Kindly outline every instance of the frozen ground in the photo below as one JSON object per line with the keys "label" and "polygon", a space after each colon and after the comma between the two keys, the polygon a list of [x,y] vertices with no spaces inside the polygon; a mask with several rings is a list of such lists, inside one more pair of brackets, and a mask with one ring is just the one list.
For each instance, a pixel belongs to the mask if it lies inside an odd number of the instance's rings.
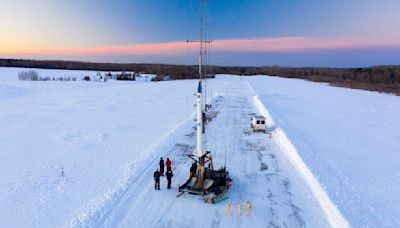
{"label": "frozen ground", "polygon": [[[202,203],[200,198],[188,195],[175,198],[177,184],[187,179],[189,163],[186,156],[194,147],[192,111],[194,111],[192,95],[198,82],[192,80],[150,83],[145,80],[134,82],[110,81],[106,83],[82,82],[39,82],[17,81],[17,73],[25,69],[0,67],[0,227],[42,227],[79,226],[102,227],[119,226],[123,227],[142,226],[150,227],[185,226],[248,227],[253,226],[304,227],[347,226],[347,220],[353,227],[399,227],[400,201],[400,157],[400,98],[392,95],[340,88],[299,80],[260,76],[248,78],[220,76],[212,82],[215,119],[208,125],[207,146],[214,153],[217,167],[222,164],[226,147],[227,163],[234,180],[228,200],[213,206]],[[152,189],[152,175],[160,156],[170,156],[174,163],[174,190],[166,191],[164,179],[163,190],[158,193]],[[248,131],[249,119],[254,112],[267,115],[271,134],[253,134]],[[38,70],[41,76],[67,76],[80,78],[97,72],[53,70]],[[247,198],[255,207],[250,211],[244,210],[238,217],[236,205],[243,204]],[[229,202],[233,205],[228,216],[225,208]]]}
{"label": "frozen ground", "polygon": [[[17,81],[17,73],[23,69],[0,68],[0,174],[0,227],[41,227],[80,226],[100,227],[119,226],[124,227],[141,226],[145,227],[188,226],[244,227],[255,226],[304,227],[347,226],[346,222],[319,184],[292,148],[290,142],[278,126],[271,126],[272,137],[262,134],[249,133],[249,122],[251,114],[266,111],[253,97],[253,91],[248,82],[237,77],[221,76],[212,82],[215,119],[208,125],[207,147],[214,152],[217,167],[223,164],[225,147],[227,152],[227,165],[234,179],[228,200],[214,206],[205,204],[198,197],[187,195],[175,198],[177,184],[187,178],[187,171],[190,164],[186,156],[194,147],[192,111],[193,97],[197,82],[189,80],[153,83],[110,81],[106,83],[82,82],[39,82]],[[152,175],[160,156],[171,156],[174,164],[174,190],[165,190],[165,181],[161,192],[152,190]],[[51,70],[38,70],[41,76],[75,76],[79,78],[96,72]],[[237,203],[243,205],[246,198],[253,203],[254,209],[237,214]],[[225,209],[228,203],[233,205],[228,216]]]}
{"label": "frozen ground", "polygon": [[353,227],[400,227],[400,100],[398,96],[365,91],[333,87],[323,84],[294,79],[288,79],[273,77],[257,76],[248,79],[261,101],[268,109],[275,121],[286,133],[309,168],[326,190],[332,200]]}
{"label": "frozen ground", "polygon": [[[73,220],[71,224],[80,226],[103,227],[130,227],[134,224],[140,226],[144,225],[150,227],[265,227],[328,227],[326,215],[304,181],[302,177],[282,153],[281,149],[273,139],[269,139],[266,134],[260,133],[255,134],[250,131],[249,126],[250,117],[257,111],[253,105],[253,94],[246,81],[240,81],[238,77],[219,78],[229,86],[217,97],[213,101],[213,120],[207,127],[207,148],[213,152],[216,167],[223,165],[225,148],[227,152],[227,166],[234,180],[233,185],[229,193],[229,199],[216,205],[204,204],[200,196],[186,195],[176,198],[177,183],[187,180],[190,163],[186,156],[193,151],[195,141],[193,121],[186,122],[151,152],[151,157],[143,168],[140,176],[132,178],[127,184],[122,192],[89,216],[83,219]],[[171,191],[166,189],[166,180],[162,179],[162,191],[155,191],[152,179],[152,175],[157,166],[159,156],[168,156],[173,159],[174,187]],[[251,200],[254,209],[247,210],[244,205],[245,200]],[[227,214],[226,207],[229,203],[233,205]],[[241,208],[241,215],[236,211],[239,204]]]}
{"label": "frozen ground", "polygon": [[[126,177],[132,175],[133,169],[147,154],[147,149],[180,122],[187,119],[187,98],[192,96],[191,86],[195,86],[196,82],[186,81],[155,83],[110,81],[106,83],[53,81],[43,82],[17,81],[17,74],[24,69],[0,68],[0,174],[0,227],[56,227],[62,225],[80,212],[81,208],[104,199],[107,194],[124,182]],[[96,72],[48,70],[38,70],[41,76],[74,76],[81,77]],[[65,176],[61,175],[63,167]],[[219,88],[216,82],[215,89]]]}

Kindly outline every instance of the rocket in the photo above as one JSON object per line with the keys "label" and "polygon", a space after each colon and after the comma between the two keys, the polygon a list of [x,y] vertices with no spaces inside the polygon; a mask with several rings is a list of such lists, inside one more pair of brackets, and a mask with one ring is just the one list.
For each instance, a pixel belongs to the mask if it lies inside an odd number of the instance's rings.
{"label": "rocket", "polygon": [[203,156],[202,143],[202,136],[203,126],[203,122],[202,113],[203,115],[202,106],[202,82],[200,79],[198,86],[197,93],[195,94],[196,98],[197,116],[197,156],[199,157]]}

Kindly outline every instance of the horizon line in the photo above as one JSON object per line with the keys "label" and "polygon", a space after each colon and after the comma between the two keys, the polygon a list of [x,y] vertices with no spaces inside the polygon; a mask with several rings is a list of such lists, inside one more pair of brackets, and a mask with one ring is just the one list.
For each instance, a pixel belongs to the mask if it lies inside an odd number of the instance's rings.
{"label": "horizon line", "polygon": [[[270,53],[297,53],[315,51],[345,49],[358,49],[384,47],[382,48],[395,47],[400,47],[400,40],[396,39],[380,39],[382,40],[363,38],[321,38],[298,36],[287,36],[283,37],[260,37],[233,39],[217,39],[212,41],[211,47],[213,52],[225,52]],[[146,55],[157,55],[162,56],[192,54],[197,52],[197,45],[183,41],[173,41],[171,42],[148,43],[95,47],[73,48],[45,48],[25,50],[5,51],[0,51],[0,54],[7,55],[86,55],[115,54]]]}

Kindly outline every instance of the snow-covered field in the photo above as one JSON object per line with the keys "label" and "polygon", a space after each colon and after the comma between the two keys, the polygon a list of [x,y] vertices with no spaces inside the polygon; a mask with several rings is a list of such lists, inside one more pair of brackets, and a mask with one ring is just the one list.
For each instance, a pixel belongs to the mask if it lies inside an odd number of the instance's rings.
{"label": "snow-covered field", "polygon": [[[17,74],[25,69],[0,67],[0,227],[233,227],[327,227],[331,226],[344,227],[348,225],[346,219],[355,227],[374,226],[398,226],[399,203],[399,164],[395,154],[399,149],[399,123],[395,122],[399,115],[399,98],[394,96],[332,87],[303,81],[266,77],[245,78],[221,75],[207,85],[212,88],[214,120],[207,126],[206,147],[213,152],[216,167],[223,165],[226,150],[228,168],[234,180],[227,200],[215,205],[204,204],[199,197],[190,195],[175,197],[178,184],[186,180],[190,163],[186,155],[192,152],[195,143],[193,114],[194,92],[197,84],[196,80],[160,82],[148,82],[144,80],[133,82],[110,80],[106,83],[75,81],[17,81]],[[152,177],[160,156],[169,156],[173,161],[173,190],[167,190],[164,178],[161,191],[154,191]],[[267,115],[271,134],[253,133],[249,131],[250,116],[255,113]],[[54,70],[37,70],[41,76],[67,76],[80,78],[97,72]],[[253,203],[253,210],[244,208],[245,199]],[[227,204],[233,205],[227,214]],[[238,204],[242,212],[238,216]]]}
{"label": "snow-covered field", "polygon": [[[25,69],[0,68],[0,192],[0,227],[53,227],[60,226],[78,214],[83,207],[102,200],[135,171],[135,167],[146,157],[148,148],[179,123],[187,119],[187,98],[192,96],[192,88],[197,83],[189,81],[157,83],[110,81],[106,83],[85,82],[80,80],[73,82],[51,81],[47,82],[17,81],[17,73]],[[41,76],[75,76],[80,78],[88,74],[94,75],[96,72],[52,70],[37,70]],[[61,174],[63,167],[65,178]],[[219,88],[216,82],[215,89]]]}
{"label": "snow-covered field", "polygon": [[[221,77],[214,82],[219,81],[229,86],[213,101],[213,112],[216,116],[207,128],[208,133],[206,147],[213,152],[216,168],[224,164],[224,152],[227,151],[227,166],[234,180],[233,185],[229,193],[229,199],[217,205],[204,204],[199,196],[186,195],[176,198],[176,183],[172,191],[165,190],[165,179],[162,184],[163,192],[154,191],[151,177],[157,163],[157,155],[148,162],[151,166],[144,169],[142,177],[132,179],[121,194],[117,195],[113,200],[90,216],[73,224],[95,227],[130,227],[134,224],[139,226],[158,227],[259,227],[267,226],[276,227],[328,227],[327,216],[303,179],[290,162],[282,153],[280,147],[265,134],[253,134],[249,128],[250,115],[257,111],[253,105],[252,92],[247,83],[236,77]],[[194,146],[194,123],[189,121],[179,128],[158,147],[153,149],[152,154],[169,156],[174,162],[175,181],[183,183],[187,178],[190,165],[186,155],[192,152]],[[253,209],[246,209],[245,204],[246,199],[253,203]],[[226,212],[228,203],[233,206]],[[238,204],[241,211],[238,216]],[[339,220],[333,224],[341,224]]]}
{"label": "snow-covered field", "polygon": [[323,84],[294,79],[288,79],[273,77],[258,76],[248,78],[260,99],[267,108],[275,121],[286,133],[307,165],[325,188],[332,200],[353,227],[400,227],[400,101],[400,97],[392,95],[365,91],[334,87]]}
{"label": "snow-covered field", "polygon": [[[285,168],[287,162],[276,147],[268,141],[265,135],[247,136],[249,115],[255,111],[252,107],[252,95],[247,83],[235,77],[221,77],[212,83],[214,95],[221,95],[215,102],[217,117],[210,127],[215,139],[209,148],[215,148],[216,165],[220,165],[225,147],[229,151],[227,164],[236,180],[232,189],[231,201],[227,201],[216,206],[206,205],[200,199],[189,196],[175,197],[177,184],[187,178],[187,167],[190,163],[185,154],[190,153],[193,146],[192,94],[196,87],[197,81],[179,81],[154,83],[110,81],[106,83],[85,82],[80,80],[73,82],[50,81],[44,82],[17,81],[17,73],[23,69],[3,68],[0,72],[0,110],[1,177],[0,182],[1,227],[116,226],[130,227],[134,225],[149,226],[195,226],[229,224],[234,220],[234,224],[240,225],[253,224],[257,225],[268,224],[299,226],[306,224],[326,225],[324,214],[318,210],[317,200],[309,196],[307,188],[303,182],[297,180],[297,174],[293,169]],[[171,156],[174,162],[174,190],[158,192],[152,191],[152,174],[160,156]],[[92,72],[49,70],[38,70],[41,76],[72,76],[80,78]],[[242,219],[235,217],[237,203],[243,204],[246,198],[254,203],[254,209],[249,216]],[[234,204],[230,217],[225,215],[225,206],[229,202]],[[197,211],[203,212],[202,216],[197,217]],[[314,219],[314,214],[321,214]]]}

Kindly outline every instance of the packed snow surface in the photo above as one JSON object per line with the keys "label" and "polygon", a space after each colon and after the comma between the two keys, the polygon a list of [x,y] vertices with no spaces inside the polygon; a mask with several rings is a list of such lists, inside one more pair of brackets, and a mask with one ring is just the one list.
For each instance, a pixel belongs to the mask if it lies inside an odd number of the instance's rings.
{"label": "packed snow surface", "polygon": [[[78,81],[17,81],[18,72],[27,70],[16,68],[0,68],[0,227],[223,227],[347,227],[349,221],[352,226],[398,225],[395,215],[399,212],[397,195],[399,175],[394,152],[399,151],[399,125],[393,121],[399,113],[399,99],[394,96],[332,87],[298,80],[279,79],[262,76],[246,79],[241,77],[221,75],[207,83],[207,98],[214,105],[211,114],[214,118],[207,126],[204,144],[213,154],[216,169],[225,163],[233,180],[228,199],[215,205],[205,204],[202,197],[185,194],[176,198],[178,184],[186,181],[191,162],[187,156],[195,148],[194,96],[197,86],[197,80],[154,82],[148,80],[130,81],[86,82],[79,79],[86,75],[94,76],[96,71],[36,70],[44,77],[77,77]],[[171,158],[173,163],[173,189],[167,191],[165,178],[161,178],[161,191],[155,191],[152,177],[161,156]],[[249,127],[251,115],[262,114],[268,116],[269,127],[266,133],[253,133]],[[252,210],[245,207],[245,200],[252,202]]]}
{"label": "packed snow surface", "polygon": [[324,187],[332,200],[353,227],[400,227],[400,101],[400,97],[388,94],[343,88],[333,87],[324,84],[295,79],[287,79],[275,77],[258,76],[247,78],[261,101],[268,109],[276,124],[283,129],[308,167]]}
{"label": "packed snow surface", "polygon": [[[188,194],[176,198],[177,185],[171,190],[165,190],[166,181],[162,178],[162,192],[155,191],[153,181],[151,177],[157,166],[158,156],[167,156],[173,160],[174,182],[183,183],[188,177],[188,171],[191,163],[187,160],[187,155],[193,152],[195,144],[195,123],[191,121],[187,122],[173,134],[164,141],[160,147],[154,149],[152,153],[158,155],[151,159],[153,163],[142,172],[144,178],[134,179],[129,183],[124,192],[106,206],[102,208],[92,216],[79,221],[78,225],[97,227],[101,226],[108,227],[114,226],[129,227],[133,224],[144,224],[150,227],[259,227],[267,226],[278,227],[327,227],[329,224],[323,211],[302,177],[283,154],[280,148],[273,139],[269,139],[266,134],[252,132],[249,127],[251,117],[257,110],[253,105],[252,92],[247,83],[236,77],[219,78],[227,85],[225,90],[213,99],[212,122],[207,125],[205,145],[208,150],[212,151],[215,161],[213,165],[217,168],[224,164],[226,151],[226,164],[233,179],[233,184],[228,194],[229,198],[225,201],[216,205],[204,204],[202,197]],[[253,209],[247,209],[245,205],[247,199],[253,204]]]}

